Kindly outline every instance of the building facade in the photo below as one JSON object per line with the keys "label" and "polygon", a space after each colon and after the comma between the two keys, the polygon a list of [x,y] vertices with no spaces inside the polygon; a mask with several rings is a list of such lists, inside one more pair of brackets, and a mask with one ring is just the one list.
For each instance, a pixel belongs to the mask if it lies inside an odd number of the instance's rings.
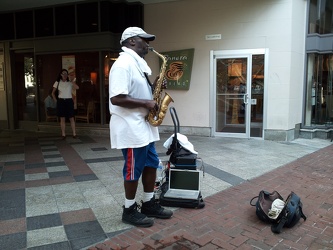
{"label": "building facade", "polygon": [[[156,35],[156,40],[151,43],[155,50],[167,56],[170,62],[167,66],[170,71],[167,92],[172,96],[180,121],[181,133],[208,136],[227,136],[286,141],[292,140],[300,136],[329,138],[333,114],[332,91],[332,52],[333,30],[332,1],[318,0],[234,0],[182,0],[143,5],[139,2],[131,3],[124,1],[99,1],[95,0],[12,11],[0,12],[0,21],[9,24],[0,28],[0,57],[2,64],[2,78],[0,82],[0,129],[30,129],[37,130],[58,129],[59,125],[56,121],[48,121],[45,113],[44,100],[62,68],[69,69],[81,87],[74,95],[78,114],[89,118],[77,121],[78,132],[85,133],[93,131],[108,134],[109,115],[108,110],[108,73],[120,50],[119,38],[123,29],[129,26],[141,26],[148,32]],[[153,53],[149,53],[146,58],[153,71],[152,79],[159,74],[160,68],[159,58]],[[168,113],[160,127],[160,132],[172,132],[174,126]],[[183,62],[181,52],[193,49],[193,62]],[[185,84],[181,78],[190,73],[190,81]]]}

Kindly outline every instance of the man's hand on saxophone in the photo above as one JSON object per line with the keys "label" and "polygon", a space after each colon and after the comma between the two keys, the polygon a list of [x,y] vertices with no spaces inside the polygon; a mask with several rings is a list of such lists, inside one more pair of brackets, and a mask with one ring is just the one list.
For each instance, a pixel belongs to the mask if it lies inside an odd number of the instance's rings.
{"label": "man's hand on saxophone", "polygon": [[155,100],[150,100],[152,101],[149,101],[148,105],[150,106],[146,107],[149,109],[147,110],[154,110],[155,112],[159,110],[159,106]]}

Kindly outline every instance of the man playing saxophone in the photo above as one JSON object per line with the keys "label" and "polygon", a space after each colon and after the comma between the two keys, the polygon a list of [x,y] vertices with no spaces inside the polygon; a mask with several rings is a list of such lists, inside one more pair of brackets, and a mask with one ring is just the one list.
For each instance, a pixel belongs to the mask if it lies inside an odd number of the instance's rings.
{"label": "man playing saxophone", "polygon": [[[153,225],[154,221],[151,217],[166,219],[170,218],[173,214],[171,210],[167,210],[159,205],[154,198],[154,188],[156,177],[156,170],[159,164],[159,159],[156,151],[154,142],[159,140],[159,135],[158,128],[150,124],[145,118],[151,110],[158,110],[158,105],[152,95],[152,87],[147,76],[151,74],[151,70],[144,58],[148,52],[149,42],[154,40],[155,36],[147,33],[139,27],[128,27],[122,34],[120,42],[123,50],[118,58],[111,68],[109,76],[109,108],[111,116],[110,123],[110,130],[111,148],[121,149],[123,154],[124,160],[123,172],[125,195],[125,203],[123,207],[122,221],[136,226],[149,227]],[[140,212],[135,199],[140,176],[142,177],[143,193],[143,198]]]}

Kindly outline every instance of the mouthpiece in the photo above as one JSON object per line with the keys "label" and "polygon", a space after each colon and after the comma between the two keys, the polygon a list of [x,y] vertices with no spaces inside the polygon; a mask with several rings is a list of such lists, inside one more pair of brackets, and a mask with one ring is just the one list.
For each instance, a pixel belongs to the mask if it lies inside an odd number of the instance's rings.
{"label": "mouthpiece", "polygon": [[154,48],[153,47],[149,47],[147,48],[151,51],[154,51]]}

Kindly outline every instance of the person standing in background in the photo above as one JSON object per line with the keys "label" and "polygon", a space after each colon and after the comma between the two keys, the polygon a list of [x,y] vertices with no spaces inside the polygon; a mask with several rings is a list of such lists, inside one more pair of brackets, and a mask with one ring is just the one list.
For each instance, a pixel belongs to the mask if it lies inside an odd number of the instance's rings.
{"label": "person standing in background", "polygon": [[[74,116],[74,104],[72,96],[72,91],[79,89],[79,86],[74,82],[76,81],[70,82],[68,76],[68,72],[66,69],[62,69],[56,81],[53,85],[53,89],[52,94],[53,100],[57,101],[57,114],[60,119],[60,125],[61,129],[62,139],[66,139],[66,130],[65,132],[66,124],[66,118],[68,118],[70,122],[71,128],[72,128],[73,138],[77,138]],[[58,101],[54,94],[58,88]]]}

